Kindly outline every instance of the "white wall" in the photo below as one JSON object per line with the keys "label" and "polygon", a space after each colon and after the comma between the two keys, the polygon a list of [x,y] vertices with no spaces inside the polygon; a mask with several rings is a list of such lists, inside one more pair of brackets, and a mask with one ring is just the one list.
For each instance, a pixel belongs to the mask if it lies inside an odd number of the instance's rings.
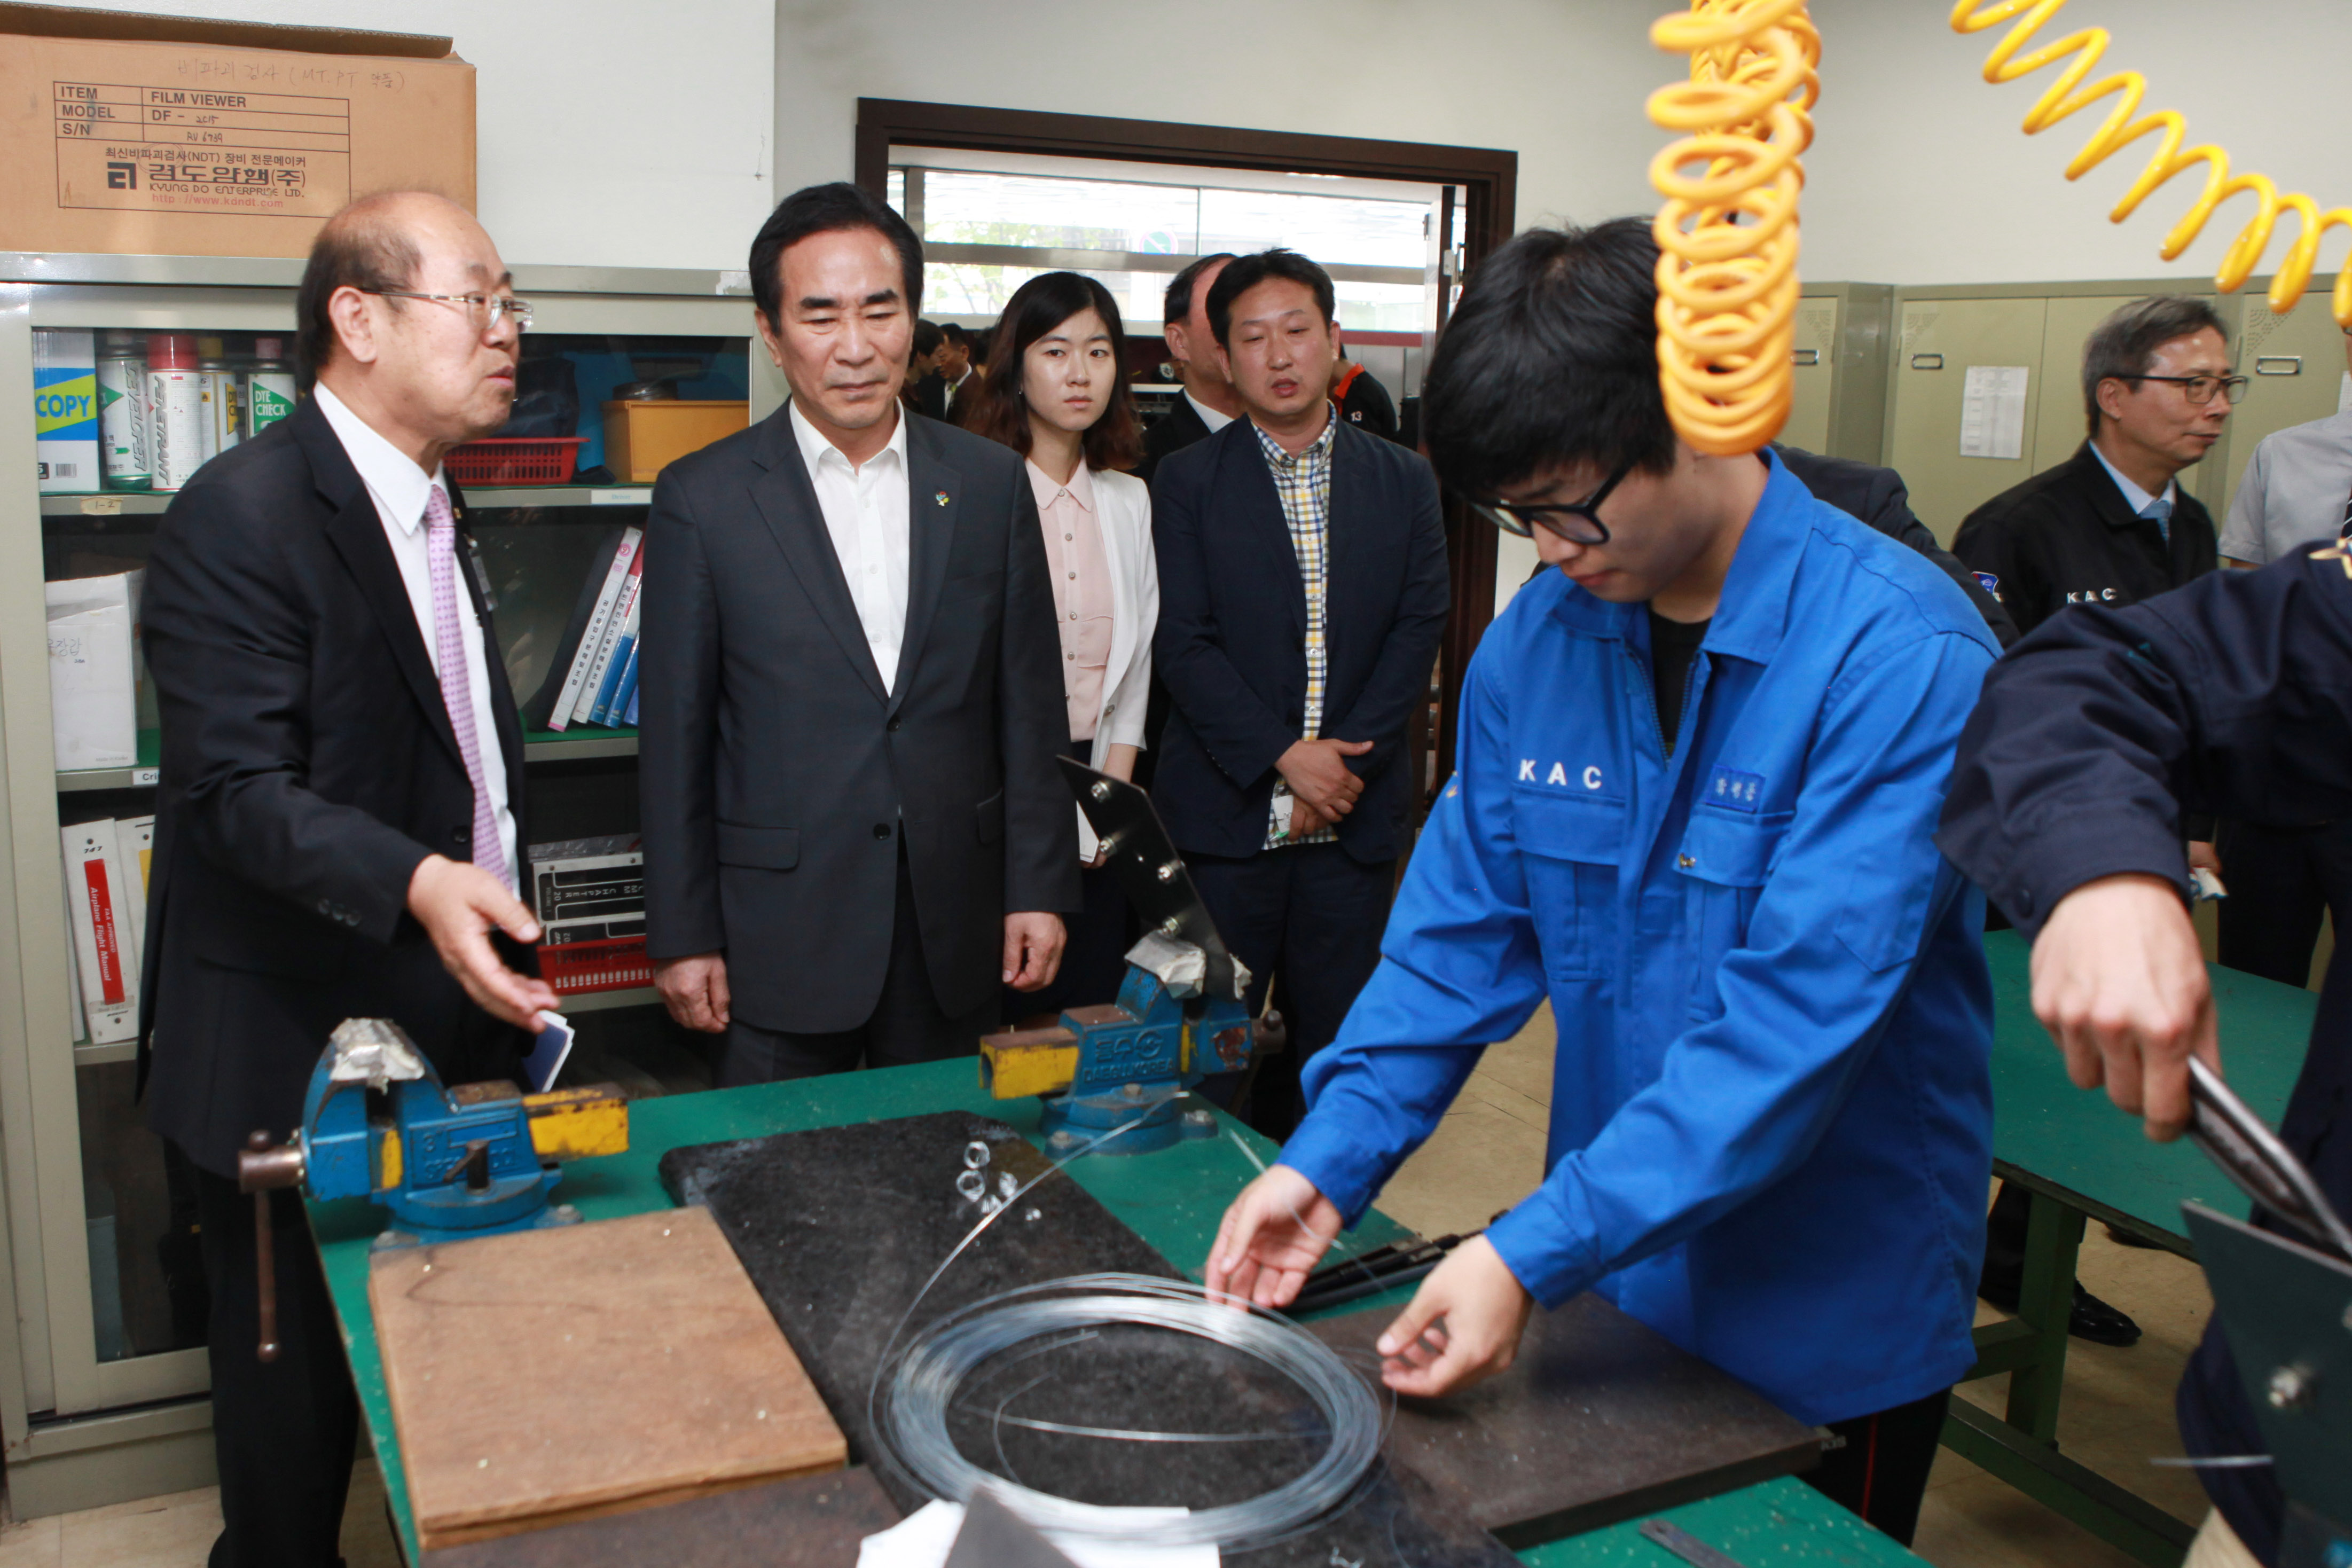
{"label": "white wall", "polygon": [[461,57],[477,66],[478,213],[509,263],[741,268],[751,237],[775,200],[770,174],[774,95],[774,9],[768,0],[671,0],[656,6],[624,0],[78,0],[97,8],[448,36]]}
{"label": "white wall", "polygon": [[[1664,138],[1642,112],[1648,91],[1676,76],[1676,60],[1648,47],[1647,26],[1667,0],[1357,0],[1296,10],[1255,0],[1192,0],[1178,9],[1062,0],[777,0],[776,30],[777,190],[850,174],[856,98],[883,97],[1509,148],[1520,153],[1519,224],[1655,209],[1645,166]],[[1980,79],[1984,58],[2004,29],[1965,38],[1950,31],[1945,0],[1815,0],[1811,9],[1824,37],[1823,89],[1803,208],[1805,272],[1814,278],[1919,284],[2209,274],[2235,224],[2217,219],[2210,237],[2169,268],[2157,258],[2160,236],[2188,203],[2192,174],[2118,227],[2104,216],[2133,174],[2113,162],[2070,185],[2061,172],[2101,108],[2030,139],[2018,124],[2056,68],[1998,88]],[[2343,60],[2352,57],[2352,7],[2338,0],[2264,0],[2241,21],[2209,0],[2074,0],[2042,37],[2102,24],[2116,35],[2103,65],[2139,68],[2151,79],[2147,107],[2177,107],[2189,116],[2191,140],[2217,140],[2235,160],[2329,204],[2352,203],[2352,95],[2344,92]],[[2330,266],[2347,247],[2336,237],[2323,255]]]}

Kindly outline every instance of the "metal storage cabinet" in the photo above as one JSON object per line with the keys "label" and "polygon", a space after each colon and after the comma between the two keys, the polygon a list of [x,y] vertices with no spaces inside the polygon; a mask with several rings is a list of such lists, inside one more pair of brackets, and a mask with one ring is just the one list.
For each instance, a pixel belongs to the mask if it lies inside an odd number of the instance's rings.
{"label": "metal storage cabinet", "polygon": [[[2215,300],[2200,279],[1900,289],[1895,311],[1900,326],[1887,381],[1885,462],[1904,474],[1915,510],[1947,546],[1969,513],[1994,495],[2066,459],[2087,437],[2079,375],[2083,343],[2100,320],[2123,303],[2153,293],[2190,293]],[[1960,427],[1967,368],[1971,365],[2026,366],[2029,372],[2025,426],[2020,458],[2011,459],[1960,456]],[[2214,456],[2183,472],[2179,481],[2221,518],[2225,508],[2221,475],[2237,418],[2234,415]],[[2226,322],[2236,306],[2225,300],[2219,307]]]}
{"label": "metal storage cabinet", "polygon": [[[2221,464],[2226,475],[2224,499],[2231,499],[2260,440],[2275,431],[2336,415],[2347,379],[2347,340],[2327,308],[2332,277],[2322,273],[2293,311],[2283,317],[2272,314],[2265,297],[2266,279],[2248,284],[2240,297],[2225,305],[2225,319],[2232,321],[2239,373],[2251,377],[2246,395],[2229,420]],[[2217,526],[2227,518],[2224,507],[2214,507]]]}
{"label": "metal storage cabinet", "polygon": [[1792,408],[1779,439],[1785,444],[1822,454],[1874,462],[1881,448],[1885,404],[1885,358],[1894,289],[1885,284],[1816,283],[1806,285],[1795,319]]}
{"label": "metal storage cabinet", "polygon": [[[20,413],[0,423],[0,1291],[14,1306],[0,1315],[0,1424],[12,1509],[20,1519],[208,1484],[212,1470],[205,1357],[185,1283],[164,1257],[171,1185],[133,1100],[131,1047],[74,1045],[59,824],[152,811],[152,766],[64,775],[55,772],[42,584],[77,550],[142,557],[168,494],[39,495],[31,425]],[[32,331],[47,328],[291,334],[300,264],[289,260],[0,254],[0,385],[32,385]],[[538,306],[533,341],[552,333],[624,339],[650,353],[648,339],[729,340],[730,354],[754,331],[744,273],[519,267],[516,289]],[[528,745],[535,840],[635,828],[635,733],[590,729],[578,738],[534,736]],[[563,571],[582,541],[615,523],[643,521],[649,488],[469,489],[469,511],[493,561],[503,532],[511,571]],[[782,380],[754,345],[747,367],[751,418],[764,417],[783,397]],[[158,1227],[156,1238],[106,1244],[116,1221]],[[650,1003],[646,991],[583,999],[574,1009]],[[513,627],[499,626],[510,670],[528,660]],[[536,596],[568,603],[574,581]],[[622,802],[628,822],[596,826]]]}

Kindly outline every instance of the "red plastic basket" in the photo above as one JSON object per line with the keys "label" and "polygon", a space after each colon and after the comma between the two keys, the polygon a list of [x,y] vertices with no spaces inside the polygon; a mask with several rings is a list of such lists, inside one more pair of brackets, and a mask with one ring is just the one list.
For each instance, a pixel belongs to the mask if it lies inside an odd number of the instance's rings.
{"label": "red plastic basket", "polygon": [[488,437],[460,445],[447,453],[444,461],[450,475],[460,484],[488,486],[562,485],[572,479],[580,449],[587,437]]}
{"label": "red plastic basket", "polygon": [[559,994],[571,994],[642,987],[653,984],[652,966],[647,957],[646,936],[635,936],[538,947],[541,975]]}

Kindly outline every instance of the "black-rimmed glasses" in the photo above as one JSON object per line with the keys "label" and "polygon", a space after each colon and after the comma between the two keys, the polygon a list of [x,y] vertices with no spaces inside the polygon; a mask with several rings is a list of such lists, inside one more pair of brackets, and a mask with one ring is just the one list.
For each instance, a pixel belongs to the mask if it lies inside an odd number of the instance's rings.
{"label": "black-rimmed glasses", "polygon": [[1606,544],[1612,536],[1609,528],[1597,515],[1597,510],[1635,466],[1630,462],[1621,465],[1585,500],[1570,503],[1521,504],[1462,496],[1465,505],[1502,531],[1521,538],[1530,538],[1538,525],[1564,540],[1585,547]]}
{"label": "black-rimmed glasses", "polygon": [[2249,378],[2242,375],[2216,376],[2206,374],[2185,376],[2142,374],[2117,378],[2136,382],[2156,381],[2180,385],[2188,402],[2193,405],[2202,406],[2210,402],[2218,390],[2232,406],[2240,402],[2249,384]]}
{"label": "black-rimmed glasses", "polygon": [[478,331],[495,331],[502,318],[512,320],[518,332],[528,331],[533,323],[533,306],[528,301],[515,297],[473,293],[455,295],[397,290],[362,289],[358,291],[383,297],[466,305],[473,326]]}

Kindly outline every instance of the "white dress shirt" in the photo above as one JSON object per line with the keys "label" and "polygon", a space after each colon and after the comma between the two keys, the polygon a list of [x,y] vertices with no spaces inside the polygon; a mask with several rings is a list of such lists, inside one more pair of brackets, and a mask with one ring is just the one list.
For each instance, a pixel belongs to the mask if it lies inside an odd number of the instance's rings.
{"label": "white dress shirt", "polygon": [[2168,478],[2161,496],[2152,496],[2116,468],[2097,447],[2095,442],[2091,442],[2091,449],[2116,484],[2135,516],[2157,521],[2160,531],[2168,540],[2170,516],[2176,506],[2177,482]]}
{"label": "white dress shirt", "polygon": [[[318,403],[373,501],[410,601],[427,658],[439,676],[425,513],[431,489],[446,487],[439,468],[430,475],[373,429],[320,382],[313,391]],[[520,887],[515,821],[509,805],[506,767],[492,704],[483,627],[478,617],[462,637],[484,781],[495,814],[509,885]],[[456,562],[461,616],[470,603],[461,579],[471,566],[461,558]]]}
{"label": "white dress shirt", "polygon": [[1182,395],[1212,435],[1215,434],[1233,422],[1234,416],[1219,412],[1202,402],[1187,389]]}
{"label": "white dress shirt", "polygon": [[908,590],[910,536],[906,418],[893,408],[894,427],[887,446],[861,466],[855,466],[800,414],[795,402],[789,405],[789,417],[829,535],[886,692],[893,689],[905,630]]}

